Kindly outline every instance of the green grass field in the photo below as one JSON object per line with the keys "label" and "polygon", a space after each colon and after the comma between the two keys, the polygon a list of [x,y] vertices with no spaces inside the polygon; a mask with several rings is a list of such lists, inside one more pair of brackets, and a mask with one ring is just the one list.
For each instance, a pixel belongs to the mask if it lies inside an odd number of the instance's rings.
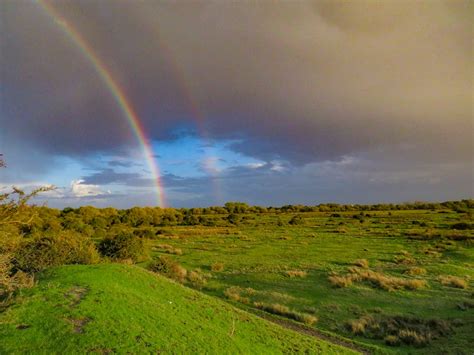
{"label": "green grass field", "polygon": [[[451,224],[467,219],[459,214],[434,211],[394,211],[390,212],[373,212],[361,222],[353,216],[357,213],[339,213],[339,217],[331,217],[332,213],[304,213],[302,225],[291,226],[287,224],[293,214],[267,215],[250,215],[237,227],[175,227],[166,229],[153,241],[155,255],[180,254],[170,256],[189,270],[199,269],[207,280],[205,285],[198,285],[205,293],[222,298],[246,308],[255,308],[255,303],[280,304],[298,312],[314,315],[319,318],[316,328],[354,339],[360,342],[375,345],[387,351],[421,353],[468,353],[473,347],[474,321],[472,283],[474,272],[474,251],[472,247],[472,231],[458,231],[450,229]],[[427,346],[401,343],[397,346],[389,346],[383,338],[370,332],[353,332],[349,322],[370,316],[385,327],[399,317],[405,317],[404,322],[416,328],[421,326],[431,340]],[[427,285],[418,289],[403,289],[388,291],[369,281],[354,282],[346,288],[334,288],[328,280],[330,274],[345,275],[356,259],[367,259],[370,270],[386,276],[407,280],[425,280]],[[466,289],[443,285],[439,278],[448,275],[458,277],[465,281]],[[408,275],[407,270],[421,267],[427,273],[420,275]],[[307,276],[288,276],[287,271],[303,271]],[[212,264],[217,264],[216,268],[222,271],[212,271]]]}
{"label": "green grass field", "polygon": [[56,268],[41,274],[39,283],[34,289],[24,290],[14,306],[10,307],[0,318],[0,353],[60,354],[95,353],[131,353],[135,354],[156,353],[280,353],[299,352],[333,354],[353,353],[349,350],[285,329],[235,308],[215,298],[207,296],[137,267],[117,264],[102,264],[104,265],[68,266]]}
{"label": "green grass field", "polygon": [[[104,257],[99,265],[73,265],[56,267],[62,259],[36,275],[38,282],[35,287],[18,291],[0,314],[0,353],[158,353],[342,353],[357,350],[369,353],[432,354],[470,354],[473,348],[474,320],[474,255],[471,213],[448,210],[387,211],[351,212],[259,213],[232,215],[232,222],[226,214],[205,215],[207,226],[166,226],[122,221],[109,224],[110,233],[125,231],[136,248],[148,246],[152,257],[133,266],[114,263]],[[51,245],[76,245],[85,238],[93,252],[97,252],[91,239],[100,245],[106,224],[86,215],[97,210],[86,210],[61,214],[52,210],[41,209],[42,221],[21,238],[32,240],[44,234],[61,234],[69,227],[82,234],[68,234],[70,239],[58,239],[62,244],[48,244],[56,239],[48,239],[31,249],[24,248],[23,261],[29,263],[37,260],[50,261]],[[140,252],[136,260],[147,259],[144,247]],[[152,264],[154,270],[174,280],[169,279],[147,270]],[[122,263],[132,260],[124,256]],[[37,255],[34,248],[42,248]]]}

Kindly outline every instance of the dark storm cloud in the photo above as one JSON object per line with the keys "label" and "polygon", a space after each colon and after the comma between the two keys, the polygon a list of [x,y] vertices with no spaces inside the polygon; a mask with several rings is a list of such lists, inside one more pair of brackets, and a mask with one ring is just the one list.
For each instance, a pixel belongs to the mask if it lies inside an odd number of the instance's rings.
{"label": "dark storm cloud", "polygon": [[95,172],[87,176],[81,177],[85,184],[93,184],[102,185],[109,184],[113,183],[124,184],[131,180],[135,180],[141,177],[136,173],[119,173],[114,170],[115,169],[107,168],[100,171]]}
{"label": "dark storm cloud", "polygon": [[[153,139],[168,140],[177,138],[175,129],[196,128],[212,139],[238,139],[232,149],[265,161],[286,160],[296,166],[383,151],[386,158],[375,162],[398,161],[401,147],[407,147],[401,158],[407,171],[415,171],[420,163],[432,161],[472,164],[472,1],[378,2],[369,1],[233,2],[141,2],[104,0],[84,2],[62,1],[51,3],[87,40],[113,74],[141,118],[147,134]],[[34,151],[79,156],[136,144],[122,113],[89,62],[36,3],[8,1],[4,3],[1,66],[4,92],[2,101],[0,147],[4,151],[20,140]],[[120,176],[109,170],[85,178],[88,182],[139,181],[140,177]],[[175,180],[164,178],[172,187]]]}

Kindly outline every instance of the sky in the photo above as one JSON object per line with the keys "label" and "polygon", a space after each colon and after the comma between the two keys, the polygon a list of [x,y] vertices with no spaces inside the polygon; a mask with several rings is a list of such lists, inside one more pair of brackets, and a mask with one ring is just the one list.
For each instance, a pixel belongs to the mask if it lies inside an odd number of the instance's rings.
{"label": "sky", "polygon": [[474,197],[473,62],[474,1],[463,0],[377,1],[373,0],[333,1],[133,1],[129,0],[53,1],[6,0],[1,2],[0,44],[1,97],[0,116],[0,148],[8,167],[0,170],[0,192],[16,186],[27,190],[52,183],[57,188],[36,200],[53,207],[91,205],[99,207],[165,206],[186,207],[221,205],[230,200],[260,205],[339,203],[363,203],[454,200]]}

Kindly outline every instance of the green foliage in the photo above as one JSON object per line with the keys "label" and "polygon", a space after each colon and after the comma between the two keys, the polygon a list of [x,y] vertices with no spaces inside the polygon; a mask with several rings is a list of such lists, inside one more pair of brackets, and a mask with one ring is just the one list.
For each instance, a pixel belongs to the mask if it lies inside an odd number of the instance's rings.
{"label": "green foliage", "polygon": [[73,232],[63,232],[55,235],[38,237],[22,242],[19,247],[14,256],[14,269],[32,273],[43,270],[48,267],[69,264],[96,264],[100,259],[94,244],[91,240]]}
{"label": "green foliage", "polygon": [[137,262],[147,260],[149,252],[146,244],[144,240],[135,236],[131,233],[123,231],[115,235],[108,236],[99,242],[98,249],[102,256],[108,257],[114,260],[124,260],[128,259]]}

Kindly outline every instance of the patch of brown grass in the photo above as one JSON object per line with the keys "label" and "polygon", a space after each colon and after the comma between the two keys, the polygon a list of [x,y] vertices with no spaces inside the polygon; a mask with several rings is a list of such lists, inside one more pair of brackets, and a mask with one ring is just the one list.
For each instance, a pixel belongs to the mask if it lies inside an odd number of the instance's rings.
{"label": "patch of brown grass", "polygon": [[188,273],[187,274],[187,280],[190,282],[193,287],[201,289],[203,287],[207,284],[207,280],[205,276],[205,274],[204,276],[199,268]]}
{"label": "patch of brown grass", "polygon": [[349,276],[342,276],[332,275],[334,276],[329,276],[328,279],[332,286],[333,286],[337,288],[344,288],[349,286],[352,285],[352,278]]}
{"label": "patch of brown grass", "polygon": [[369,267],[369,263],[367,259],[359,259],[355,260],[353,264],[356,266],[367,269]]}
{"label": "patch of brown grass", "polygon": [[287,306],[275,303],[276,304],[268,304],[261,302],[254,302],[255,307],[264,311],[270,313],[278,315],[304,323],[308,325],[313,325],[319,320],[316,316],[304,313],[297,312],[292,310]]}
{"label": "patch of brown grass", "polygon": [[459,277],[449,275],[445,275],[443,276],[439,276],[438,280],[439,280],[441,284],[445,286],[463,289],[467,289],[468,285],[467,281]]}
{"label": "patch of brown grass", "polygon": [[216,272],[220,272],[224,270],[224,263],[218,262],[211,264],[211,271]]}

